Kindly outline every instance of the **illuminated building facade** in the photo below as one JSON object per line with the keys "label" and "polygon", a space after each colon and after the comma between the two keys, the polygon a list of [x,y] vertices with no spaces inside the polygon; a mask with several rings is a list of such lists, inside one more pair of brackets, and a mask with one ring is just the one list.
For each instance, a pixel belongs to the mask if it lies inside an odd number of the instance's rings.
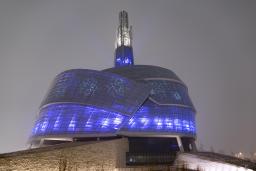
{"label": "illuminated building facade", "polygon": [[68,141],[76,141],[87,140],[91,138],[95,138],[99,139],[121,137],[129,137],[130,152],[127,157],[128,163],[132,164],[134,156],[138,152],[143,153],[151,151],[179,151],[192,151],[196,149],[194,143],[196,136],[195,109],[189,97],[186,85],[171,70],[156,66],[142,65],[134,65],[132,45],[132,31],[128,23],[128,16],[127,12],[123,11],[119,15],[119,24],[117,33],[115,55],[115,67],[100,71],[84,69],[76,69],[65,71],[56,76],[47,94],[40,107],[40,112],[35,124],[30,141],[32,145],[39,146]]}

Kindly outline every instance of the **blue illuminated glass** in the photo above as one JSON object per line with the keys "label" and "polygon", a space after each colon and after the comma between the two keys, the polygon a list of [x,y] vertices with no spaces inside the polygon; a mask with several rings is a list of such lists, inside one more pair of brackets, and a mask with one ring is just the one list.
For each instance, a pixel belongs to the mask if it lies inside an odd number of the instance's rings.
{"label": "blue illuminated glass", "polygon": [[139,109],[141,105],[149,95],[150,89],[145,85],[115,74],[110,73],[91,70],[76,69],[66,71],[58,75],[55,79],[48,93],[41,106],[53,103],[63,103],[70,102],[74,103],[83,104],[87,106],[93,106],[110,110],[119,113],[130,115]]}
{"label": "blue illuminated glass", "polygon": [[168,80],[146,80],[146,81],[151,87],[150,97],[158,103],[161,104],[179,104],[187,106],[193,107],[192,103],[188,95],[187,89],[183,84],[175,82]]}
{"label": "blue illuminated glass", "polygon": [[128,121],[125,124],[122,128],[121,131],[135,132],[170,132],[175,133],[190,134],[195,135],[196,133],[195,120],[195,113],[191,108],[187,108],[175,106],[155,106],[157,105],[152,106],[147,102],[146,104],[142,106],[138,112],[134,114],[134,116]]}
{"label": "blue illuminated glass", "polygon": [[189,134],[196,135],[195,120],[195,113],[189,108],[178,107],[172,106],[151,106],[147,103],[142,106],[138,112],[134,114],[134,116],[130,118],[127,116],[92,107],[73,104],[56,104],[50,105],[42,109],[40,113],[40,118],[36,123],[33,130],[33,135],[45,135],[58,134],[60,133],[65,134],[70,133],[74,134],[79,133],[83,133],[87,134],[94,133],[102,133],[106,132],[110,133],[114,133],[121,128],[122,131],[139,132],[164,132]]}
{"label": "blue illuminated glass", "polygon": [[113,133],[117,131],[115,130],[120,129],[122,123],[126,120],[128,120],[128,116],[126,116],[116,113],[97,108],[93,107],[80,105],[76,104],[53,104],[41,109],[40,114],[40,118],[36,123],[33,131],[33,135],[47,135],[63,133],[63,134],[68,133],[76,134],[77,133],[99,133],[106,132]]}
{"label": "blue illuminated glass", "polygon": [[115,52],[115,66],[118,67],[133,65],[134,63],[133,54],[132,47],[125,46],[121,45],[123,46],[118,47]]}
{"label": "blue illuminated glass", "polygon": [[36,122],[32,134],[35,136],[62,134],[93,134],[110,133],[114,135],[119,131],[161,133],[176,133],[196,135],[195,116],[195,111],[188,95],[186,86],[177,81],[167,80],[144,80],[140,83],[111,73],[88,70],[69,70],[58,75],[55,80],[42,106],[39,119]]}

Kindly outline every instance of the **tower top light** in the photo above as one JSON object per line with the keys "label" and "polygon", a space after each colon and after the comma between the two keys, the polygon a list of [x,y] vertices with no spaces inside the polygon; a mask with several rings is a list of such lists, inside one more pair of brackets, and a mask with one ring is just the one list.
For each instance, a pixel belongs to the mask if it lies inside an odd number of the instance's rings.
{"label": "tower top light", "polygon": [[132,29],[131,25],[129,28],[128,16],[128,13],[125,11],[121,11],[119,14],[119,24],[117,32],[116,44],[116,48],[117,48],[123,45],[126,46],[127,46],[131,47],[132,45]]}

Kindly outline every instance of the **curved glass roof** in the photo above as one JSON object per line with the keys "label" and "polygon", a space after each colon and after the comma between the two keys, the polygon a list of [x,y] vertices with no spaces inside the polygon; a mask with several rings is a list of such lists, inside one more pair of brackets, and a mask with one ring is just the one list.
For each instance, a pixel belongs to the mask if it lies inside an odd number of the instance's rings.
{"label": "curved glass roof", "polygon": [[186,85],[171,71],[167,69],[155,66],[136,65],[134,66],[127,66],[107,69],[103,71],[80,69],[69,70],[57,75],[46,97],[42,103],[40,110],[40,114],[35,124],[31,140],[43,137],[53,137],[57,136],[70,137],[107,136],[122,135],[135,135],[137,136],[145,134],[149,136],[180,134],[194,137],[196,133],[195,122],[195,109],[189,97]]}
{"label": "curved glass roof", "polygon": [[162,78],[169,79],[183,83],[178,77],[175,73],[168,69],[157,66],[145,65],[134,65],[132,66],[128,66],[113,68],[105,69],[102,71],[113,73],[135,80],[142,80],[150,78]]}
{"label": "curved glass roof", "polygon": [[134,81],[121,76],[115,74],[92,70],[80,69],[75,69],[73,70],[69,70],[57,75],[46,97],[42,103],[41,107],[54,103],[72,103],[81,104],[89,106],[93,106],[99,108],[106,109],[109,111],[130,115],[137,111],[138,109],[148,96],[150,92],[150,88],[144,84],[140,83]]}
{"label": "curved glass roof", "polygon": [[179,105],[185,107],[190,107],[194,109],[194,107],[189,97],[187,89],[184,85],[179,83],[167,80],[146,80],[148,81],[144,81],[151,87],[151,90],[149,98],[151,100],[159,105]]}
{"label": "curved glass roof", "polygon": [[117,74],[133,80],[141,82],[146,84],[150,86],[151,90],[149,98],[150,100],[159,105],[176,105],[185,107],[189,107],[195,110],[195,109],[189,97],[187,88],[185,84],[181,81],[173,71],[160,67],[156,66],[144,65],[135,65],[131,66],[127,66],[115,68],[111,68],[103,70],[104,71],[109,73],[109,72]]}

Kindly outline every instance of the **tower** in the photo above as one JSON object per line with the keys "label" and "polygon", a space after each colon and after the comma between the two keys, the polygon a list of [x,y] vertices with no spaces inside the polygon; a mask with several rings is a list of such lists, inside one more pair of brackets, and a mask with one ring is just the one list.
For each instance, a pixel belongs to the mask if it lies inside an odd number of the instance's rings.
{"label": "tower", "polygon": [[133,53],[132,44],[132,29],[131,25],[129,28],[128,15],[129,14],[125,11],[121,11],[119,14],[119,25],[117,31],[116,43],[115,46],[116,46],[115,53],[115,67],[127,66],[135,64],[134,63]]}

